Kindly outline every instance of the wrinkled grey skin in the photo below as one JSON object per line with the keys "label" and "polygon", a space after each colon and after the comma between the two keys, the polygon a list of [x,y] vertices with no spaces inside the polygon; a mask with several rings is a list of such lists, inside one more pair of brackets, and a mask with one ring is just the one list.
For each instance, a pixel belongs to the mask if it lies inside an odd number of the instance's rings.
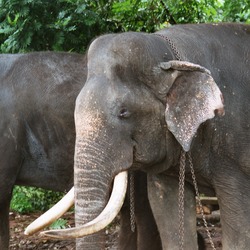
{"label": "wrinkled grey skin", "polygon": [[86,79],[86,60],[84,55],[69,53],[42,52],[38,53],[7,55],[0,55],[0,62],[0,150],[1,154],[0,161],[0,246],[1,250],[8,249],[9,235],[9,206],[14,184],[29,186],[40,187],[57,191],[65,191],[72,187],[73,183],[73,163],[75,139],[74,112],[75,100]]}
{"label": "wrinkled grey skin", "polygon": [[[1,151],[0,164],[0,250],[8,250],[9,234],[9,205],[14,184],[20,185],[39,187],[56,191],[65,191],[73,187],[73,162],[75,142],[75,128],[73,116],[74,112],[75,100],[86,80],[87,70],[86,59],[84,55],[69,53],[38,52],[29,54],[7,55],[1,54],[0,59],[0,112],[1,116],[0,125],[0,147]],[[136,213],[136,220],[145,236],[145,240],[149,245],[156,242],[160,243],[158,233],[147,198],[146,185],[146,177],[142,174],[136,173],[135,178]],[[133,250],[137,240],[136,235],[131,232],[129,218],[129,206],[126,202],[120,216],[121,220],[120,245],[129,245]],[[147,219],[146,225],[143,216],[145,215]],[[147,237],[152,233],[156,237]],[[144,204],[142,213],[140,205]]]}
{"label": "wrinkled grey skin", "polygon": [[[211,77],[205,72],[171,68],[167,71],[160,67],[161,63],[175,59],[173,52],[166,40],[153,34],[133,33],[112,34],[99,37],[90,46],[88,54],[88,75],[86,83],[77,98],[75,112],[76,136],[75,161],[76,217],[76,225],[81,225],[96,217],[103,209],[107,201],[114,176],[121,171],[141,169],[148,174],[148,185],[149,199],[160,235],[163,249],[178,249],[178,170],[180,154],[182,147],[191,152],[196,176],[201,192],[217,195],[221,211],[221,221],[223,233],[223,249],[248,249],[250,244],[250,228],[248,208],[250,204],[250,162],[249,158],[250,146],[250,116],[249,112],[250,98],[250,72],[249,61],[250,27],[246,25],[228,24],[208,25],[190,25],[176,26],[160,31],[172,40],[184,61],[195,63],[207,68],[223,94],[225,106],[225,116],[209,119],[200,126],[190,145],[180,142],[181,134],[176,134],[174,122],[165,122],[171,118],[168,110],[176,104],[177,120],[179,112],[185,111],[180,122],[184,123],[189,113],[199,115],[207,112],[198,101],[203,96],[209,99],[211,94],[205,90],[199,93],[194,92],[195,87],[201,84],[205,86],[207,81],[212,81]],[[196,224],[194,191],[188,174],[185,190],[185,249],[197,249]],[[103,249],[103,234],[99,233],[76,241],[78,249]],[[192,110],[188,109],[190,99],[197,101]],[[148,249],[143,247],[138,244],[137,249]],[[188,102],[180,108],[179,103]],[[188,123],[196,123],[194,119]]]}

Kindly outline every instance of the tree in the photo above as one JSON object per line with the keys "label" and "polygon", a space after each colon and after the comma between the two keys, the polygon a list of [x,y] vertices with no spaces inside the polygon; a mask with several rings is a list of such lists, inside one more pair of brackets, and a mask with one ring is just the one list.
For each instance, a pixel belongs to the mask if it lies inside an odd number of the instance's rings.
{"label": "tree", "polygon": [[0,28],[1,50],[3,52],[9,52],[13,53],[18,52],[22,52],[36,50],[46,50],[83,51],[94,34],[99,34],[103,28],[100,17],[95,12],[88,9],[90,5],[85,1],[63,0],[52,1],[50,0],[2,0],[0,3]]}
{"label": "tree", "polygon": [[250,24],[250,1],[248,0],[239,0],[241,1],[235,0],[225,0],[223,7],[223,21],[236,22],[245,22]]}
{"label": "tree", "polygon": [[54,50],[73,51],[80,52],[86,50],[89,43],[93,38],[104,33],[112,32],[135,31],[153,32],[172,24],[181,23],[195,23],[229,21],[250,23],[250,0],[142,0],[40,0],[0,0],[0,40],[1,44],[0,51],[13,53],[42,50]]}

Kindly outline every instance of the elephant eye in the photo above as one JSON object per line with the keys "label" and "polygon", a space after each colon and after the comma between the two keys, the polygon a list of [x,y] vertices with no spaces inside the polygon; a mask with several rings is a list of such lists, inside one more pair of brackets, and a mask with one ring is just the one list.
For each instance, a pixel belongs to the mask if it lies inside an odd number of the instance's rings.
{"label": "elephant eye", "polygon": [[119,116],[118,114],[119,118],[128,118],[130,115],[130,113],[127,108],[121,108],[120,112],[119,110]]}

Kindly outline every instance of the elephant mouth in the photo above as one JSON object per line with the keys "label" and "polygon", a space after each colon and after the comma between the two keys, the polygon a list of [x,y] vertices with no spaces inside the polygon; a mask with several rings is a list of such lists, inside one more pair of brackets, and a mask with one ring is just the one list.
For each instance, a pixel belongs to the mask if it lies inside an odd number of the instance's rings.
{"label": "elephant mouth", "polygon": [[[109,200],[106,206],[102,212],[93,220],[79,227],[72,228],[59,230],[50,230],[41,232],[39,235],[52,238],[61,239],[79,238],[99,232],[112,222],[119,212],[124,202],[125,197],[127,188],[128,177],[128,173],[129,172],[125,171],[120,173],[115,177],[112,192]],[[50,224],[55,220],[62,216],[73,204],[74,200],[74,187],[65,196],[61,201],[60,201],[48,211],[33,222],[26,228],[25,233],[27,235],[31,235],[45,227]],[[71,201],[69,203],[62,201],[63,199],[65,200],[69,199]],[[62,204],[66,204],[63,209]]]}

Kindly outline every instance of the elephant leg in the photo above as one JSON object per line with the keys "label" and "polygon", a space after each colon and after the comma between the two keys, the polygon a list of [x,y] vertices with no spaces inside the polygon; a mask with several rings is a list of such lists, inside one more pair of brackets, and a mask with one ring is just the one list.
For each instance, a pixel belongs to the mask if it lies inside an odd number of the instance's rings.
{"label": "elephant leg", "polygon": [[11,195],[9,195],[5,200],[1,200],[0,203],[0,242],[1,250],[7,250],[9,245],[9,209],[11,197]]}
{"label": "elephant leg", "polygon": [[[148,189],[149,199],[151,206],[158,228],[162,242],[162,246],[164,250],[175,250],[179,249],[179,225],[178,202],[178,195],[179,184],[178,179],[172,176],[168,176],[161,174],[156,175],[148,175]],[[184,232],[184,249],[188,249],[193,250],[198,249],[197,239],[196,220],[195,198],[193,190],[190,185],[185,185],[185,199]]]}
{"label": "elephant leg", "polygon": [[21,161],[19,158],[20,154],[20,150],[15,141],[3,136],[4,137],[0,137],[0,152],[2,153],[0,159],[0,188],[1,192],[0,199],[0,246],[1,250],[5,250],[8,249],[9,241],[9,210],[12,193],[13,188],[18,174],[19,169],[21,166]]}
{"label": "elephant leg", "polygon": [[147,177],[146,173],[141,172],[137,172],[135,175],[135,210],[136,214],[137,236],[137,250],[160,250],[162,249],[160,236],[158,230],[149,202],[148,198],[147,185]]}
{"label": "elephant leg", "polygon": [[250,243],[250,222],[249,218],[250,196],[249,192],[250,186],[249,178],[248,174],[243,172],[244,171],[239,171],[239,167],[227,165],[224,166],[220,165],[221,170],[227,170],[222,173],[219,168],[214,176],[214,183],[220,209],[220,220],[222,227],[222,240],[223,250],[242,250],[249,249]]}
{"label": "elephant leg", "polygon": [[161,242],[158,230],[152,213],[148,198],[147,187],[147,178],[146,173],[138,171],[134,173],[134,182],[135,214],[135,232],[131,232],[130,207],[130,201],[129,197],[130,189],[121,212],[121,229],[119,237],[119,249],[144,250],[162,250]]}

